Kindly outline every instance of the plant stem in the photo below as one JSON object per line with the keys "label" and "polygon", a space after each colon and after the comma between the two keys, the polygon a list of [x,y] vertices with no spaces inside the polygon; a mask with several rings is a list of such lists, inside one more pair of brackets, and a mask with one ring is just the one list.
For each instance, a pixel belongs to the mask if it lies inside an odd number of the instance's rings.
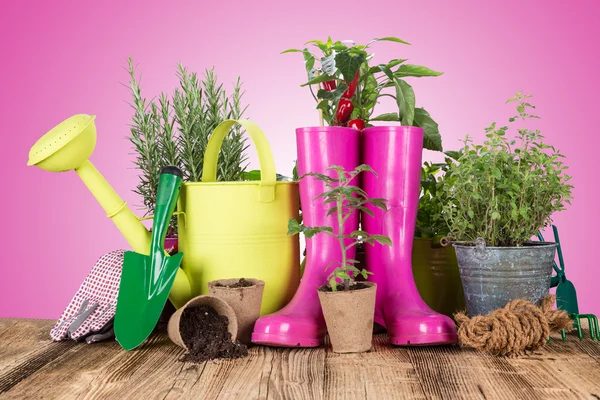
{"label": "plant stem", "polygon": [[[340,193],[337,197],[337,209],[338,229],[338,233],[337,237],[340,244],[340,248],[342,252],[342,267],[345,269],[347,265],[347,260],[346,249],[343,234],[344,230],[343,209],[343,205],[344,195]],[[344,284],[345,290],[349,290],[349,284],[348,279],[344,279]]]}

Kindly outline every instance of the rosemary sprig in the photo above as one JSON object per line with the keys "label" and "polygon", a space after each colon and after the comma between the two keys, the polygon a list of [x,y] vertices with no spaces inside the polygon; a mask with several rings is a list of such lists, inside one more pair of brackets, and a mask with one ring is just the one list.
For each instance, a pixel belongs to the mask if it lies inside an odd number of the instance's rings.
{"label": "rosemary sprig", "polygon": [[134,113],[131,119],[129,140],[131,141],[137,154],[134,163],[140,171],[140,180],[133,192],[143,197],[143,206],[147,210],[146,214],[154,212],[155,201],[159,174],[162,166],[160,152],[158,145],[155,112],[156,108],[154,104],[148,105],[146,99],[142,97],[140,85],[141,76],[139,82],[135,76],[135,68],[130,58],[129,65],[130,84],[133,100],[132,106]]}
{"label": "rosemary sprig", "polygon": [[[210,136],[215,128],[225,119],[241,119],[247,108],[242,105],[243,92],[241,79],[238,77],[234,85],[232,94],[228,95],[213,69],[206,70],[201,81],[196,73],[192,73],[179,63],[176,73],[179,80],[179,87],[175,89],[171,100],[162,92],[157,101],[148,101],[141,95],[140,80],[136,79],[135,69],[130,57],[128,62],[134,113],[132,119],[130,139],[136,153],[135,165],[140,170],[139,181],[134,192],[142,197],[147,214],[154,212],[157,185],[161,169],[166,165],[175,165],[180,167],[184,175],[184,181],[192,182],[201,180],[205,152]],[[240,127],[235,127],[223,142],[218,161],[217,179],[221,181],[243,181],[248,159],[246,155],[247,141]]]}

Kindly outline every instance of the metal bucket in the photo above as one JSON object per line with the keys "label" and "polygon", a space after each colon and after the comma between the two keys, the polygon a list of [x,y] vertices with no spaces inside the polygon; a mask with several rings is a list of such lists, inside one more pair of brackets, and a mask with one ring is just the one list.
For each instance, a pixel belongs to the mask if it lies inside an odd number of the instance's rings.
{"label": "metal bucket", "polygon": [[483,244],[469,246],[454,244],[467,307],[467,311],[470,316],[483,315],[504,306],[509,302],[516,299],[525,299],[535,303],[549,293],[553,262],[557,247],[557,243],[541,242],[529,242],[520,247],[487,247]]}
{"label": "metal bucket", "polygon": [[412,266],[415,283],[422,298],[429,307],[439,313],[452,317],[454,313],[465,309],[465,303],[462,285],[456,258],[455,249],[451,247],[433,246],[433,239],[415,238],[412,251]]}

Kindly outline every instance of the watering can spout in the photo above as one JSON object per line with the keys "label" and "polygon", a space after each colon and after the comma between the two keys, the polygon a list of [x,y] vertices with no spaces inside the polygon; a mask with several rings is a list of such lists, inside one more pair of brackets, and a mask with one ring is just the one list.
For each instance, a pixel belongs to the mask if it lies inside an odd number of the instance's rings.
{"label": "watering can spout", "polygon": [[[41,169],[53,172],[75,171],[106,212],[135,252],[142,254],[149,254],[151,234],[137,217],[129,208],[89,160],[95,148],[96,142],[96,128],[94,123],[95,115],[77,114],[61,122],[38,140],[32,147],[29,154],[28,166],[36,166]],[[177,275],[176,283],[174,287],[178,292],[173,298],[172,302],[177,308],[185,303],[184,298],[191,297],[191,291],[187,277],[181,269]]]}
{"label": "watering can spout", "polygon": [[143,224],[131,211],[99,172],[89,160],[95,148],[96,142],[96,129],[94,121],[95,115],[77,114],[61,122],[39,139],[32,147],[29,154],[28,166],[34,165],[44,170],[55,172],[74,170],[89,189],[135,251],[144,254],[149,254],[150,234]]}

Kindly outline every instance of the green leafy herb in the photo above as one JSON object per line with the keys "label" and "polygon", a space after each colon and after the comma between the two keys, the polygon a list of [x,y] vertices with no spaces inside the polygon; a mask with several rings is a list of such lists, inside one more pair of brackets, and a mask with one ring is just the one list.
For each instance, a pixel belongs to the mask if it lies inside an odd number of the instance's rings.
{"label": "green leafy herb", "polygon": [[352,181],[362,172],[376,173],[368,166],[364,164],[349,172],[340,166],[332,166],[326,170],[336,172],[335,178],[329,175],[314,173],[308,173],[300,177],[300,179],[310,176],[325,183],[328,190],[318,196],[315,200],[322,198],[325,205],[330,205],[327,215],[335,215],[337,223],[332,226],[320,226],[310,227],[300,223],[295,219],[290,219],[288,226],[288,235],[303,233],[308,239],[318,234],[327,234],[337,239],[342,253],[342,261],[338,262],[339,266],[333,269],[328,278],[329,285],[333,291],[337,291],[338,281],[340,279],[347,291],[354,279],[360,275],[366,278],[370,273],[364,269],[360,270],[355,266],[357,262],[348,257],[348,250],[362,243],[392,245],[391,238],[380,235],[373,235],[361,230],[354,231],[348,235],[344,235],[344,228],[347,221],[353,213],[360,211],[370,212],[367,205],[386,210],[386,199],[369,198],[364,190],[356,186],[351,185]]}
{"label": "green leafy herb", "polygon": [[[406,59],[393,59],[384,64],[380,62],[373,66],[370,65],[374,55],[367,52],[372,43],[384,41],[409,45],[409,43],[396,37],[386,37],[373,39],[366,45],[357,45],[350,41],[334,41],[329,37],[327,41],[315,40],[308,41],[305,45],[312,45],[321,52],[322,56],[315,55],[308,48],[287,50],[282,53],[299,52],[303,54],[308,81],[300,86],[309,86],[317,105],[316,108],[322,111],[324,120],[330,125],[347,124],[347,117],[340,123],[336,115],[340,101],[344,96],[348,96],[353,108],[350,119],[362,119],[368,128],[373,121],[394,121],[406,126],[413,125],[424,129],[425,133],[424,148],[442,152],[442,141],[437,124],[423,108],[416,108],[416,100],[414,90],[404,79],[408,77],[431,77],[443,75],[442,73],[423,66],[406,64]],[[394,99],[399,112],[373,116],[376,106],[387,97]],[[314,93],[311,85],[318,85],[334,80],[337,88],[332,90],[319,89]],[[348,87],[358,74],[355,91],[350,95],[345,93]]]}
{"label": "green leafy herb", "polygon": [[[175,89],[171,99],[165,93],[161,93],[157,101],[148,101],[143,97],[131,58],[128,59],[129,85],[133,98],[132,107],[134,111],[131,126],[129,140],[133,144],[136,155],[134,163],[140,172],[139,181],[134,192],[142,197],[147,214],[153,214],[156,200],[156,191],[161,169],[167,165],[175,165],[182,169],[185,181],[201,181],[204,156],[209,138],[216,126],[226,119],[241,119],[247,107],[242,105],[243,92],[240,77],[234,84],[232,93],[228,94],[212,69],[205,71],[203,78],[199,79],[196,73],[190,73],[182,64],[178,65],[177,74],[179,81],[179,87]],[[217,179],[223,181],[238,181],[244,179],[244,173],[247,167],[246,140],[240,127],[235,126],[224,140],[219,155]]]}
{"label": "green leafy herb", "polygon": [[530,130],[525,126],[528,119],[539,117],[528,113],[535,107],[528,102],[531,96],[520,92],[508,102],[516,102],[518,115],[510,119],[511,123],[518,120],[523,124],[517,131],[515,140],[507,138],[508,126],[499,127],[494,123],[486,129],[487,140],[482,144],[473,144],[468,135],[464,142],[464,146],[457,161],[448,160],[447,170],[441,189],[448,202],[443,207],[442,215],[448,226],[452,238],[459,241],[474,241],[481,236],[489,246],[520,246],[531,239],[538,231],[551,223],[552,213],[566,209],[565,205],[570,203],[572,185],[568,184],[571,177],[565,173],[567,168],[563,161],[564,155],[552,146],[546,144],[539,130]]}

